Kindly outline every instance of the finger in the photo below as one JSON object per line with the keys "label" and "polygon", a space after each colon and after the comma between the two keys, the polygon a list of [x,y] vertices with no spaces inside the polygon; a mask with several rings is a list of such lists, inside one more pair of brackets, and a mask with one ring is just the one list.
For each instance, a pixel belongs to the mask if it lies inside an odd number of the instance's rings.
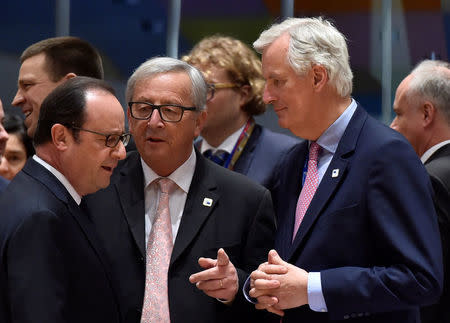
{"label": "finger", "polygon": [[268,264],[268,262],[263,262],[265,263],[261,263],[258,267],[258,271],[260,268],[260,267]]}
{"label": "finger", "polygon": [[277,275],[268,274],[262,271],[256,270],[250,276],[251,279],[255,280],[260,279],[269,280],[273,280],[278,278]]}
{"label": "finger", "polygon": [[267,274],[276,274],[280,275],[285,274],[288,272],[288,268],[287,267],[283,265],[267,264],[265,265],[261,265],[258,270],[265,272]]}
{"label": "finger", "polygon": [[254,288],[257,289],[262,290],[275,289],[280,287],[281,285],[280,281],[276,280],[277,279],[269,280],[262,279],[258,279],[254,281]]}
{"label": "finger", "polygon": [[258,303],[260,306],[265,308],[269,306],[273,306],[277,304],[278,304],[278,298],[273,296],[265,295],[257,298]]}
{"label": "finger", "polygon": [[249,291],[249,296],[253,298],[257,298],[263,296],[270,296],[275,295],[277,290],[273,288],[251,288]]}
{"label": "finger", "polygon": [[223,278],[219,275],[217,268],[218,267],[212,267],[214,268],[207,269],[193,274],[189,277],[189,281],[192,283],[196,283],[200,281],[204,281]]}
{"label": "finger", "polygon": [[198,263],[202,268],[207,269],[215,267],[217,263],[217,260],[209,258],[200,257],[198,261]]}
{"label": "finger", "polygon": [[204,291],[212,291],[222,289],[226,287],[225,284],[226,283],[225,279],[214,279],[216,280],[201,281],[197,282],[196,285],[197,288]]}
{"label": "finger", "polygon": [[276,251],[276,250],[273,249],[269,251],[268,260],[269,263],[271,264],[282,265],[286,265],[286,264],[281,258]]}
{"label": "finger", "polygon": [[229,258],[227,254],[226,253],[223,248],[221,248],[218,250],[217,257],[217,265],[220,266],[227,266],[229,263]]}

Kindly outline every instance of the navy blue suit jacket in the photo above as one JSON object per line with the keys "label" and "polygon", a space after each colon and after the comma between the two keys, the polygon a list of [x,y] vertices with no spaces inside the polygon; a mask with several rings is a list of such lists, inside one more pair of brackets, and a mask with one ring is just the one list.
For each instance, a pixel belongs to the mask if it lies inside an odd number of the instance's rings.
{"label": "navy blue suit jacket", "polygon": [[2,177],[0,177],[0,193],[4,191],[9,183],[10,182]]}
{"label": "navy blue suit jacket", "polygon": [[[293,137],[271,131],[257,124],[256,125],[242,153],[236,162],[233,170],[246,176],[266,187],[269,191],[273,191],[278,184],[280,164],[287,154],[300,140]],[[201,139],[195,144],[198,149],[201,145]]]}
{"label": "navy blue suit jacket", "polygon": [[[291,243],[297,201],[301,188],[302,167],[308,155],[308,146],[305,141],[289,153],[283,166],[279,190],[273,194],[279,225],[276,238],[276,249],[284,260],[308,271],[321,272],[322,290],[329,313],[322,313],[311,311],[308,305],[286,311],[283,323],[291,322],[316,323],[348,319],[358,322],[400,323],[419,322],[419,306],[437,299],[442,289],[443,269],[438,227],[432,199],[431,186],[426,171],[412,148],[402,136],[369,116],[362,108],[358,106],[338,146],[335,154],[313,198],[293,243]],[[332,176],[333,170],[338,170],[338,176]]]}
{"label": "navy blue suit jacket", "polygon": [[26,323],[44,322],[59,323],[110,323],[121,322],[117,295],[114,288],[108,264],[97,238],[94,226],[78,206],[62,184],[49,171],[30,158],[22,171],[17,174],[0,197],[0,322],[5,323],[15,322]]}

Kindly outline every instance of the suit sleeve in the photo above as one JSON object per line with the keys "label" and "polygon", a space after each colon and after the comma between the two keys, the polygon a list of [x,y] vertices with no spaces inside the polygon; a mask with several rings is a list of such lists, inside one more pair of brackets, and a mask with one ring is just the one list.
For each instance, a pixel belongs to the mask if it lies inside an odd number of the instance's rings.
{"label": "suit sleeve", "polygon": [[323,292],[331,319],[341,319],[351,313],[363,313],[368,316],[372,313],[404,310],[419,306],[437,299],[441,291],[443,277],[441,248],[437,223],[431,195],[431,187],[426,171],[410,147],[402,141],[390,142],[380,147],[371,158],[366,188],[360,207],[366,214],[360,214],[368,217],[368,227],[360,229],[366,230],[373,244],[374,253],[371,265],[336,268],[322,271],[321,275]]}
{"label": "suit sleeve", "polygon": [[38,212],[27,218],[12,235],[8,245],[7,257],[8,285],[12,322],[28,323],[41,322],[47,322],[58,323],[67,322],[65,315],[65,305],[67,287],[67,281],[63,278],[65,277],[61,251],[58,244],[61,224],[59,218],[51,212]]}

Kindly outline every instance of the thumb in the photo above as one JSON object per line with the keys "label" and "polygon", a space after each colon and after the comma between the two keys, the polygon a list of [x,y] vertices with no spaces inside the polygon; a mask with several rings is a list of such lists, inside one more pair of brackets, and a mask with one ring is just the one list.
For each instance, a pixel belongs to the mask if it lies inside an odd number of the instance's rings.
{"label": "thumb", "polygon": [[222,247],[218,250],[217,257],[217,265],[220,266],[224,266],[228,265],[229,261],[229,257],[228,256]]}
{"label": "thumb", "polygon": [[285,265],[285,263],[279,255],[276,250],[272,249],[272,251],[271,249],[268,256],[268,260],[269,264],[284,265]]}

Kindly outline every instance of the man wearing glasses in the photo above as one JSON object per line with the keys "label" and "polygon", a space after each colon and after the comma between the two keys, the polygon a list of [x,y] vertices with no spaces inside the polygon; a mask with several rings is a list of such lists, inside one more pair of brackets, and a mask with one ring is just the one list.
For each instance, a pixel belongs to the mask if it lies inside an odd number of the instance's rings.
{"label": "man wearing glasses", "polygon": [[80,208],[81,197],[94,192],[109,185],[111,175],[119,160],[125,158],[125,147],[131,135],[124,133],[124,112],[111,87],[101,80],[85,77],[75,77],[56,88],[43,102],[34,138],[36,153],[14,178],[0,197],[1,216],[0,221],[0,256],[2,263],[0,270],[0,321],[7,323],[11,322],[24,323],[32,322],[75,323],[121,322],[118,297],[112,275],[92,222]]}
{"label": "man wearing glasses", "polygon": [[255,123],[254,116],[262,114],[266,111],[266,105],[263,101],[262,95],[264,86],[264,80],[261,69],[261,62],[253,51],[242,42],[231,37],[217,36],[210,36],[201,40],[183,60],[196,67],[202,71],[209,85],[207,101],[207,109],[208,115],[201,133],[202,139],[195,144],[203,154],[218,164],[247,176],[272,191],[276,185],[278,176],[279,164],[286,154],[299,140],[289,136],[273,132]]}
{"label": "man wearing glasses", "polygon": [[120,286],[125,322],[240,322],[259,321],[258,313],[246,303],[240,291],[245,278],[272,245],[275,224],[272,204],[269,191],[244,177],[211,163],[193,148],[193,140],[200,133],[206,117],[205,109],[207,86],[200,72],[186,63],[172,58],[153,58],[142,64],[129,79],[126,92],[129,126],[138,150],[131,152],[114,173],[111,184],[108,188],[85,198],[86,206],[100,234]]}

